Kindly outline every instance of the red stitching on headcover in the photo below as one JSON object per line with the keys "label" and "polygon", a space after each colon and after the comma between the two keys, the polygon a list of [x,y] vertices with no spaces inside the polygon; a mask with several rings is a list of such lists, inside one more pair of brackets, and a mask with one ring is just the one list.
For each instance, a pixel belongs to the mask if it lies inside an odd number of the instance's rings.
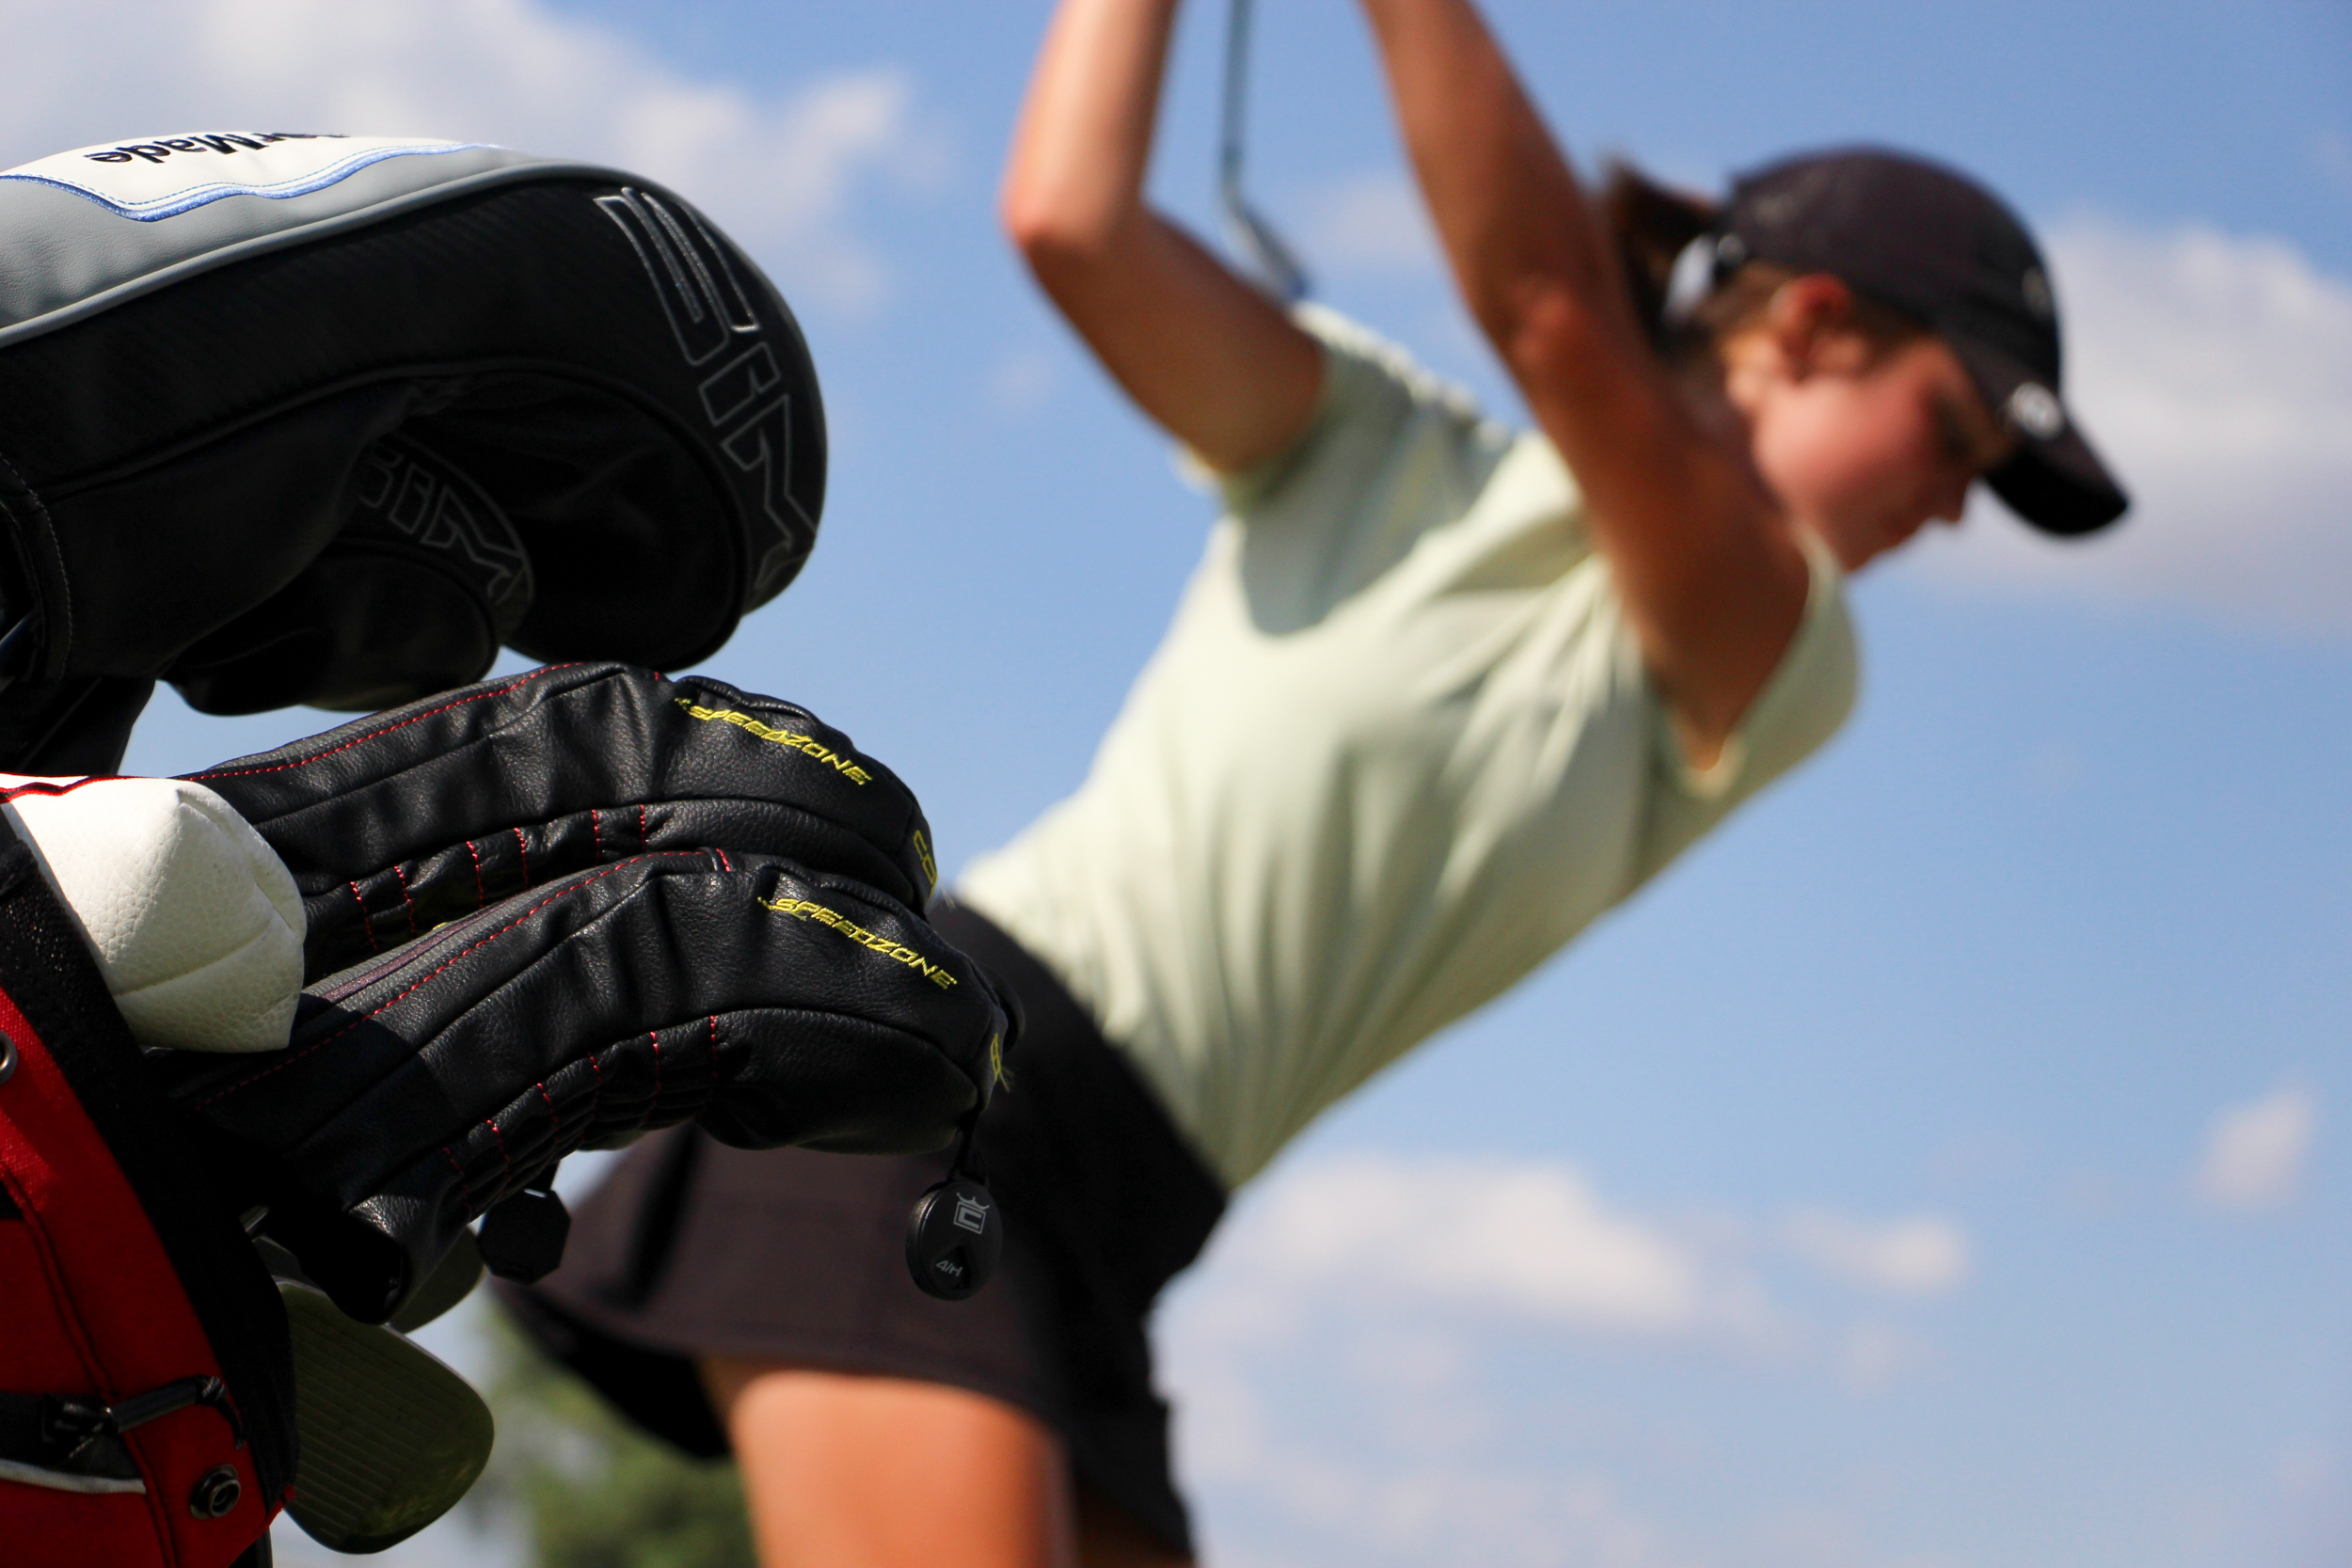
{"label": "red stitching on headcover", "polygon": [[[553,902],[630,866],[637,858],[691,858],[701,851],[675,850],[653,856],[633,857],[557,891],[499,928],[443,961],[430,973],[339,1030],[250,1077],[227,1085],[195,1103],[200,1109],[292,1066],[345,1035],[423,987],[453,965],[513,929]],[[657,1041],[657,1084],[658,1087],[658,1045]]]}
{"label": "red stitching on headcover", "polygon": [[188,777],[197,782],[216,777],[234,777],[286,770],[305,766],[366,743],[424,720],[474,702],[506,694],[532,681],[575,664],[548,666],[516,678],[503,686],[452,702],[310,756],[266,768],[215,771]]}
{"label": "red stitching on headcover", "polygon": [[596,859],[601,861],[601,847],[599,816],[596,808],[591,808],[592,847],[596,853]]}
{"label": "red stitching on headcover", "polygon": [[713,852],[719,855],[723,869],[731,873],[733,869],[731,863],[726,856],[723,850],[713,847]]}
{"label": "red stitching on headcover", "polygon": [[561,1121],[560,1113],[547,1089],[543,1080],[533,1085],[549,1110],[553,1128],[559,1134],[561,1131]]}
{"label": "red stitching on headcover", "polygon": [[649,1029],[648,1036],[652,1050],[653,1065],[652,1096],[649,1112],[658,1111],[660,1092],[660,1044],[657,1032]]}
{"label": "red stitching on headcover", "polygon": [[401,886],[406,910],[406,916],[411,937],[418,935],[413,900],[409,894],[405,875],[400,866],[395,864],[391,867]]}
{"label": "red stitching on headcover", "polygon": [[474,842],[469,839],[465,842],[471,857],[477,884],[477,910],[486,906],[486,893],[484,885],[480,855]]}
{"label": "red stitching on headcover", "polygon": [[[510,1181],[513,1177],[513,1165],[504,1144],[502,1132],[492,1118],[485,1118],[484,1125],[487,1126],[492,1132],[500,1151],[505,1177]],[[501,1182],[501,1188],[506,1183]]]}
{"label": "red stitching on headcover", "polygon": [[468,1208],[471,1209],[474,1203],[463,1166],[447,1146],[441,1146],[440,1150],[449,1161],[459,1180],[462,1195]]}
{"label": "red stitching on headcover", "polygon": [[124,782],[127,776],[101,774],[83,777],[62,786],[41,780],[0,790],[0,802],[9,802],[25,796],[51,798],[60,797],[90,784],[111,782]]}
{"label": "red stitching on headcover", "polygon": [[589,1119],[593,1125],[600,1110],[602,1086],[601,1070],[596,1055],[592,1053],[586,1059],[595,1079],[595,1085]]}
{"label": "red stitching on headcover", "polygon": [[381,952],[380,946],[373,933],[372,921],[363,897],[357,882],[353,880],[348,884],[359,908],[362,921],[362,928],[370,942],[372,952]]}
{"label": "red stitching on headcover", "polygon": [[641,852],[644,851],[647,846],[646,810],[644,802],[639,802],[637,811],[640,832],[640,843]]}
{"label": "red stitching on headcover", "polygon": [[528,889],[531,885],[528,868],[527,845],[519,826],[512,830],[517,841],[524,888]]}

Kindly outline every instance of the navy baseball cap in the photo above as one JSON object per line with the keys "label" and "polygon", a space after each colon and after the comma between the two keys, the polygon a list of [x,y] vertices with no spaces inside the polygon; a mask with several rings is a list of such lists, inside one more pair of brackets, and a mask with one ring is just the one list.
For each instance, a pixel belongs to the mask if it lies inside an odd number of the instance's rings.
{"label": "navy baseball cap", "polygon": [[2059,535],[2088,534],[2117,520],[2129,500],[2059,397],[2061,356],[2056,303],[2043,260],[2025,226],[1998,198],[1966,177],[1931,162],[1879,149],[1854,148],[1801,155],[1738,178],[1718,227],[1716,271],[1722,277],[1751,259],[1837,276],[1858,293],[1923,324],[1949,344],[1996,419],[2017,440],[2013,453],[1985,479],[2010,510],[2040,531]]}

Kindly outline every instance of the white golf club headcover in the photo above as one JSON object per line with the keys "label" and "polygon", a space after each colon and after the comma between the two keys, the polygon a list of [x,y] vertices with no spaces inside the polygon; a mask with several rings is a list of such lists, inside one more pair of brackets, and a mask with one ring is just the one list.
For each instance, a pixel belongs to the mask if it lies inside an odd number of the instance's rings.
{"label": "white golf club headcover", "polygon": [[250,826],[217,795],[200,784],[165,778],[31,779],[0,773],[0,811],[34,852],[50,885],[77,921],[134,1037],[142,1045],[220,1053],[265,1052],[286,1045],[302,983],[305,919],[297,890],[285,866]]}

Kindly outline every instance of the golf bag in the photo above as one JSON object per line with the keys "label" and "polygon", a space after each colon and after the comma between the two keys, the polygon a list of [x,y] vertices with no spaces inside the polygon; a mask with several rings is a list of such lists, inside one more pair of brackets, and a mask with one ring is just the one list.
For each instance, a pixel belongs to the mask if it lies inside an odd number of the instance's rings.
{"label": "golf bag", "polygon": [[[793,316],[758,269],[683,199],[632,175],[485,146],[414,138],[230,130],[76,149],[0,173],[0,770],[40,776],[110,772],[157,679],[206,712],[394,706],[481,677],[500,650],[675,667],[705,657],[794,578],[813,543],[824,490],[826,437],[815,374]],[[479,1272],[468,1220],[541,1193],[553,1159],[584,1138],[707,1113],[749,1141],[945,1143],[970,1122],[1008,1029],[985,977],[931,943],[911,909],[850,878],[699,844],[563,878],[525,873],[513,909],[483,893],[468,939],[403,971],[306,975],[289,1048],[223,1058],[140,1047],[109,992],[99,942],[12,830],[0,842],[0,1560],[191,1568],[265,1563],[268,1521],[282,1506],[339,1550],[376,1550],[423,1527],[469,1485],[488,1445],[480,1400],[391,1330],[456,1297]],[[401,1137],[457,1115],[453,1181],[363,1136],[302,1154],[302,1135],[372,1093]],[[857,1022],[905,977],[858,966],[901,946],[961,986],[913,997],[906,1030]],[[500,1007],[548,1006],[531,985],[569,973],[564,1026],[516,1036]],[[554,1085],[566,1106],[518,1164],[499,1140]],[[797,1057],[784,1044],[799,1004],[842,1021]],[[726,975],[698,962],[697,919],[724,927]],[[346,1081],[316,1046],[342,1031],[364,1060]],[[926,896],[870,846],[853,868]],[[881,1038],[885,1070],[863,1075],[857,1051]],[[696,1012],[691,1031],[654,1015],[672,1003]]]}

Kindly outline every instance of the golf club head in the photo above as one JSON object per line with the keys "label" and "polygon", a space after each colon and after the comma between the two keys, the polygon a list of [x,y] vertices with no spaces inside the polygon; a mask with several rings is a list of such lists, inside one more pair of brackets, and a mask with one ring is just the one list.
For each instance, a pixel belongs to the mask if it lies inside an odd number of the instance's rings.
{"label": "golf club head", "polygon": [[287,1512],[311,1539],[338,1553],[383,1551],[439,1518],[464,1496],[487,1462],[493,1436],[493,1418],[478,1395],[448,1367],[398,1333],[346,1318],[322,1292],[281,1279],[278,1288],[292,1331],[301,1449]]}

